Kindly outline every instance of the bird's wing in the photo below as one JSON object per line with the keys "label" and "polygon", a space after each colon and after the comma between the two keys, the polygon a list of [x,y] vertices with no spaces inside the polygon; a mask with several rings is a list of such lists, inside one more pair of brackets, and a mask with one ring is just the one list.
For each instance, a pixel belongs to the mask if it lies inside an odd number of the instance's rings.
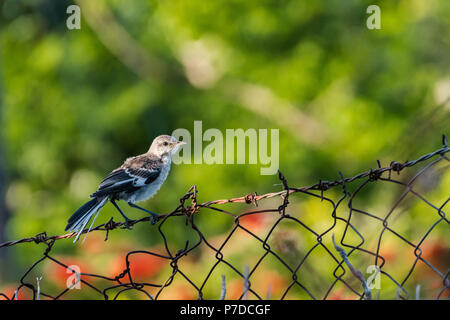
{"label": "bird's wing", "polygon": [[157,179],[160,173],[160,168],[153,168],[149,169],[145,168],[120,168],[110,173],[100,184],[98,190],[90,197],[97,197],[109,195],[124,192],[131,192],[135,191],[144,186],[149,184]]}

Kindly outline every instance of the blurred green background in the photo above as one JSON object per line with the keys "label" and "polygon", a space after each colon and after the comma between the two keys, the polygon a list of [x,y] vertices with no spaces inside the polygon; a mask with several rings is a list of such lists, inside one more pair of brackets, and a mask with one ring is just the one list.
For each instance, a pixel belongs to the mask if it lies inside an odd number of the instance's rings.
{"label": "blurred green background", "polygon": [[[66,25],[68,1],[36,0],[0,0],[0,241],[19,239],[45,231],[50,235],[63,233],[67,218],[86,201],[106,174],[120,165],[126,157],[146,152],[154,137],[180,128],[193,129],[194,120],[203,120],[203,128],[271,128],[280,130],[280,168],[291,186],[307,186],[322,180],[338,179],[338,170],[348,177],[375,166],[378,158],[385,167],[391,161],[413,159],[440,147],[442,133],[449,135],[450,91],[450,0],[364,1],[360,0],[268,1],[131,1],[117,0],[75,1],[81,8],[81,30],[68,30]],[[168,179],[158,194],[142,206],[157,212],[170,213],[191,185],[198,185],[199,202],[281,190],[277,176],[260,176],[260,165],[190,165],[174,165]],[[124,254],[131,249],[163,250],[160,236],[152,226],[140,224],[132,230],[115,230],[104,243],[104,233],[91,233],[84,244],[74,244],[69,240],[59,241],[51,252],[63,261],[82,266],[82,271],[112,275],[122,272]],[[1,250],[0,291],[12,289],[28,266],[42,255],[44,245],[24,244]],[[416,242],[438,216],[432,209],[410,198],[411,203],[395,225]],[[333,223],[328,205],[299,195],[288,209],[320,232]],[[252,283],[263,294],[270,291],[273,298],[278,298],[290,281],[290,276],[280,264],[268,259],[264,268]],[[402,190],[380,184],[363,192],[357,203],[383,217]],[[320,251],[305,271],[315,294],[322,297],[334,278],[332,272],[336,265]],[[252,266],[263,251],[260,245],[238,234],[226,256],[243,271],[246,265]],[[214,252],[202,247],[180,267],[200,284],[215,261]],[[219,242],[232,227],[234,222],[224,215],[207,212],[198,216],[197,221],[207,235]],[[242,280],[226,266],[220,266],[205,289],[205,297],[218,298],[222,273],[227,277],[230,298],[242,289]],[[43,275],[42,286],[53,292],[65,287],[66,272],[55,265],[44,263],[29,277]],[[392,256],[392,270],[402,279],[411,265],[401,261],[413,257],[412,248],[403,248],[388,237],[384,241]],[[186,239],[197,239],[181,218],[165,227],[174,251],[183,247]],[[425,245],[440,246],[441,272],[447,272],[449,257],[449,231],[439,226]],[[280,227],[278,241],[294,241],[299,252],[316,242],[287,224]],[[170,271],[160,261],[142,260],[142,278],[162,283]],[[449,195],[450,176],[443,173],[432,186],[424,187],[436,205],[443,203]],[[196,294],[180,276],[161,298],[197,298]],[[368,30],[366,7],[377,3],[381,9],[381,30]],[[108,204],[96,220],[97,224],[122,218]],[[434,296],[440,287],[423,276],[411,282],[412,287],[419,283]],[[262,235],[266,233],[276,217],[268,216],[252,222]],[[68,298],[99,298],[88,289],[72,291]],[[347,290],[338,288],[332,292],[334,298],[353,298]],[[361,221],[361,228],[373,235],[380,226]],[[357,258],[353,261],[364,271],[371,257]],[[386,299],[395,296],[395,288],[386,281]],[[293,290],[288,299],[308,298],[304,292]],[[131,218],[143,217],[143,213],[125,208]],[[288,250],[294,266],[299,259],[294,250]],[[272,208],[279,204],[279,199],[260,204]],[[249,206],[235,206],[228,208],[236,214]],[[120,297],[143,298],[131,293]]]}

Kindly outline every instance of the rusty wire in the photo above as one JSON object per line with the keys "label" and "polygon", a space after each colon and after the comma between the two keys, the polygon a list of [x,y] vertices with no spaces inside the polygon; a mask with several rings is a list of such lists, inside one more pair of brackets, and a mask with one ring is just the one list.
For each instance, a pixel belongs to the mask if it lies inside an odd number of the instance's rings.
{"label": "rusty wire", "polygon": [[[397,298],[404,299],[412,298],[404,284],[409,280],[419,261],[423,262],[441,282],[442,286],[435,298],[439,299],[448,296],[450,268],[443,272],[423,257],[424,253],[421,246],[438,224],[448,227],[449,221],[444,211],[445,206],[450,202],[450,198],[445,199],[441,205],[434,205],[412,187],[418,178],[439,162],[450,162],[446,155],[450,150],[447,139],[443,135],[443,147],[412,161],[400,162],[391,162],[389,166],[383,168],[378,160],[378,167],[349,178],[344,178],[340,171],[340,179],[332,181],[321,180],[317,183],[308,187],[295,188],[290,186],[280,171],[278,175],[283,187],[282,191],[259,195],[255,193],[235,198],[197,203],[198,190],[194,184],[180,200],[180,204],[170,213],[160,217],[157,228],[164,244],[165,254],[137,249],[126,254],[126,268],[119,274],[112,278],[98,274],[81,273],[80,281],[98,293],[102,299],[117,299],[124,291],[135,290],[145,293],[149,299],[158,299],[165,288],[171,285],[176,274],[182,276],[197,293],[199,299],[210,298],[204,296],[203,291],[213,272],[219,264],[225,264],[244,280],[244,287],[240,299],[245,299],[249,296],[254,299],[264,299],[261,293],[256,292],[251,285],[252,276],[267,256],[271,255],[284,265],[285,270],[290,276],[291,281],[282,294],[281,299],[285,299],[290,290],[295,286],[299,287],[312,299],[327,299],[339,281],[351,292],[361,299],[373,299],[369,287],[361,273],[351,265],[349,257],[359,254],[371,256],[380,273],[394,283],[397,288]],[[393,212],[409,193],[436,211],[436,219],[417,243],[390,227],[389,220]],[[313,235],[316,239],[316,244],[310,248],[294,268],[288,264],[268,243],[278,225],[286,219],[301,226],[303,231]],[[45,260],[49,260],[75,273],[66,265],[51,255],[51,251],[57,240],[72,238],[76,233],[53,236],[49,236],[44,232],[35,236],[0,244],[0,248],[8,247],[30,242],[47,244],[42,256],[29,267],[20,279],[16,290],[13,296],[0,292],[0,298],[9,299],[17,298],[17,293],[25,288],[31,291],[33,299],[45,297],[51,299],[61,299],[70,289],[68,288],[54,295],[42,291],[33,284],[27,282],[26,278],[34,268]],[[309,255],[318,247],[323,248],[336,266],[333,273],[334,280],[322,296],[315,295],[300,280],[298,274]],[[325,231],[319,234],[298,218],[288,213],[289,198],[295,192],[331,204],[332,225]],[[405,189],[384,218],[355,207],[354,199],[365,187],[374,182],[394,183]],[[391,233],[414,250],[415,260],[406,276],[400,280],[396,279],[388,272],[384,270],[386,261],[380,252],[383,235],[387,232]],[[243,231],[255,239],[264,250],[263,254],[252,268],[247,268],[244,273],[227,260],[222,252],[237,229]],[[146,283],[133,281],[130,257],[137,254],[152,255],[166,260],[171,272],[170,276],[162,283]],[[229,216],[235,221],[232,228],[219,246],[214,246],[206,238],[194,221],[194,217],[204,210],[212,210]],[[214,251],[216,260],[202,282],[196,284],[178,267],[178,262],[202,244]],[[168,240],[162,228],[168,219],[185,216],[187,227],[195,231],[199,237],[198,242],[191,246],[187,241],[185,247],[173,253],[169,248]],[[359,214],[381,223],[382,227],[378,237],[376,250],[372,251],[362,247],[366,240],[351,222],[354,214]],[[240,219],[247,215],[278,213],[278,217],[263,239],[241,224]],[[259,201],[280,196],[282,203],[275,209],[253,209],[236,215],[217,206],[229,203],[243,203],[258,206]],[[344,222],[345,228],[339,242],[348,252],[334,242],[334,232],[333,239],[334,248],[323,243],[324,236],[333,231],[338,222]],[[406,183],[395,178],[405,169],[412,167],[419,163],[427,163]],[[105,240],[107,240],[109,232],[124,225],[124,222],[114,222],[112,218],[109,222],[99,225],[90,231],[106,231]],[[342,187],[342,195],[336,202],[325,195],[326,190],[336,187]],[[103,288],[96,287],[88,278],[108,280],[112,285]],[[361,239],[357,246],[346,241],[346,236],[351,230]],[[347,274],[346,266],[354,277],[362,282],[359,288],[343,277]],[[348,215],[344,217],[337,214],[338,207],[342,205],[347,199]],[[145,221],[149,221],[149,216],[129,222],[133,225]],[[353,192],[348,191],[348,185],[359,182]],[[150,295],[146,288],[157,288],[156,294]],[[222,280],[223,284],[221,296],[225,296],[225,279],[223,275]],[[113,296],[108,293],[113,290],[119,291]]]}

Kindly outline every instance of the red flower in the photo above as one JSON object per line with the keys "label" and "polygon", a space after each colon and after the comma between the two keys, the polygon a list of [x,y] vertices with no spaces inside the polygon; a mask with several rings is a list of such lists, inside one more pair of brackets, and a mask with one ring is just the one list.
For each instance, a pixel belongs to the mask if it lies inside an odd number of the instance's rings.
{"label": "red flower", "polygon": [[168,300],[194,300],[198,299],[198,295],[195,289],[190,285],[186,283],[187,284],[177,284],[166,287],[163,291],[162,296],[161,294],[161,299]]}
{"label": "red flower", "polygon": [[327,300],[346,300],[345,290],[341,289],[343,288],[332,291],[331,293],[327,298]]}
{"label": "red flower", "polygon": [[[166,265],[170,262],[167,260],[151,254],[138,252],[129,256],[130,270],[131,275],[134,281],[142,281],[157,275],[160,270]],[[126,268],[126,254],[118,256],[112,263],[111,271],[110,272],[113,277],[118,275],[123,272]]]}
{"label": "red flower", "polygon": [[[59,257],[55,259],[67,266],[67,268],[53,261],[48,261],[47,270],[45,273],[47,280],[52,280],[57,284],[66,287],[72,285],[76,283],[76,275],[74,272],[86,273],[90,273],[88,268],[85,263],[79,260],[72,257]],[[88,280],[86,276],[81,275],[81,280]]]}
{"label": "red flower", "polygon": [[264,214],[258,213],[254,214],[250,214],[242,216],[239,220],[240,225],[247,229],[253,233],[256,233],[261,230],[261,229],[264,225]]}
{"label": "red flower", "polygon": [[[23,287],[17,292],[17,296],[15,300],[28,300],[32,299],[32,295],[33,295],[31,290],[25,287]],[[15,292],[18,287],[19,286],[10,285],[0,289],[0,292],[4,294],[9,298],[7,299],[13,299]],[[0,300],[8,300],[2,295],[0,295]]]}

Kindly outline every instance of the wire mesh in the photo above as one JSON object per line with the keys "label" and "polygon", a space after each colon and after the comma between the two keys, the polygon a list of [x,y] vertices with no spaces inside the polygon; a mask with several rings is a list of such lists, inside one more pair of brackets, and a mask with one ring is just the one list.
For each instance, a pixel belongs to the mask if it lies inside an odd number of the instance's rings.
{"label": "wire mesh", "polygon": [[[449,150],[447,139],[443,136],[443,147],[412,161],[392,162],[384,168],[378,160],[378,167],[348,178],[339,173],[340,179],[332,181],[321,180],[317,183],[308,187],[292,188],[281,172],[277,175],[283,187],[282,191],[259,195],[255,193],[236,198],[211,201],[201,203],[197,202],[198,190],[194,184],[181,199],[178,206],[170,213],[161,216],[156,227],[164,245],[162,251],[134,250],[127,253],[125,259],[126,269],[113,277],[90,273],[79,273],[52,255],[52,250],[59,240],[71,238],[75,233],[53,236],[48,236],[45,232],[32,237],[0,244],[0,249],[26,243],[45,244],[45,249],[41,257],[24,272],[13,294],[0,293],[0,299],[16,299],[22,290],[30,291],[32,299],[66,299],[71,286],[55,294],[41,290],[39,283],[33,284],[27,279],[32,270],[45,261],[57,264],[77,276],[78,281],[95,292],[103,299],[119,299],[123,293],[131,290],[141,292],[149,299],[160,299],[163,291],[173,284],[175,277],[182,277],[200,299],[220,299],[204,295],[205,287],[211,280],[213,272],[221,266],[229,268],[243,281],[242,292],[237,299],[271,299],[270,292],[257,292],[252,283],[255,273],[263,271],[263,262],[270,256],[281,263],[283,272],[288,275],[289,282],[282,292],[280,299],[287,299],[291,290],[300,290],[311,299],[329,299],[333,290],[339,285],[359,299],[374,299],[373,290],[374,278],[366,280],[361,272],[351,264],[355,256],[362,255],[368,257],[376,268],[376,274],[397,287],[395,299],[411,299],[413,295],[407,284],[419,264],[424,264],[440,284],[433,299],[448,299],[450,286],[449,277],[450,268],[443,270],[434,264],[424,251],[424,243],[438,226],[448,228],[449,222],[444,210],[450,198],[443,199],[441,203],[433,204],[415,186],[418,180],[439,163],[444,164],[438,174],[448,169],[449,159],[446,155]],[[434,222],[427,226],[422,226],[423,230],[419,237],[403,233],[393,226],[394,212],[408,195],[423,203],[433,212]],[[272,243],[279,225],[285,221],[298,225],[298,230],[315,238],[314,245],[293,263],[285,260]],[[374,214],[356,204],[356,200],[363,190],[374,184],[395,184],[403,190],[384,216]],[[290,213],[291,199],[294,195],[316,201],[328,203],[331,209],[327,222],[329,227],[319,233],[299,217]],[[252,266],[248,266],[243,270],[233,264],[224,253],[226,247],[230,245],[230,239],[239,231],[249,235],[264,252]],[[415,257],[406,274],[400,278],[391,274],[382,251],[383,239],[389,234],[413,251]],[[170,274],[162,283],[140,282],[134,279],[132,272],[132,257],[138,255],[149,255],[164,260]],[[312,290],[304,280],[306,271],[304,266],[313,253],[320,249],[327,254],[324,263],[331,264],[333,270],[330,282],[322,291]],[[208,210],[225,215],[233,220],[233,226],[220,242],[209,240],[196,222],[196,216]],[[179,266],[182,260],[201,246],[207,246],[214,254],[212,266],[200,282],[193,280],[187,271]],[[171,219],[186,219],[186,227],[197,233],[198,241],[192,245],[187,240],[184,247],[176,251],[169,248],[168,239],[163,227]],[[274,215],[275,219],[263,236],[252,231],[242,222],[246,217],[259,214]],[[378,224],[381,229],[377,232],[375,249],[365,247],[366,239],[363,231],[356,227],[357,216],[364,217],[366,224]],[[105,242],[111,231],[123,226],[124,222],[116,222],[112,219],[108,222],[92,228],[90,232],[105,232]],[[234,203],[254,205],[254,209],[235,214],[219,206]],[[425,164],[405,181],[400,181],[400,173],[420,164]],[[260,207],[261,203],[270,198],[281,199],[281,203],[275,208]],[[227,283],[222,275],[220,300],[227,297]],[[327,193],[332,189],[338,189],[339,198],[335,199]],[[149,217],[130,221],[131,225],[149,221]],[[109,284],[101,287],[94,281],[100,279]],[[449,254],[448,243],[444,243],[445,253]],[[332,245],[323,239],[332,236]],[[339,232],[339,244],[335,242],[335,234]],[[420,288],[416,287],[416,299]],[[337,213],[340,207],[344,213]],[[148,293],[151,288],[154,294]],[[343,226],[340,230],[338,224]]]}

